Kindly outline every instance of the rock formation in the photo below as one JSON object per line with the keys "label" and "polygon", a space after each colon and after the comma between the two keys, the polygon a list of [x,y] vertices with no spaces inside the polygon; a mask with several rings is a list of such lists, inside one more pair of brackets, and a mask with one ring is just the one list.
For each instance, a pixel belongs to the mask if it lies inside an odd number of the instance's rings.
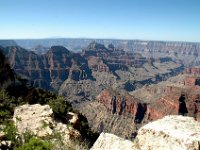
{"label": "rock formation", "polygon": [[[59,91],[60,94],[66,95],[65,91],[69,88],[71,88],[71,83],[83,82],[87,81],[87,82],[92,84],[96,84],[93,89],[98,89],[99,93],[102,89],[102,87],[108,87],[112,85],[124,88],[124,90],[133,90],[144,85],[144,84],[158,82],[176,74],[180,72],[183,68],[183,66],[175,63],[171,60],[159,61],[152,59],[147,59],[140,54],[136,53],[128,53],[121,49],[115,48],[112,44],[107,48],[103,45],[96,42],[91,42],[89,46],[82,51],[82,53],[74,53],[70,51],[64,47],[60,46],[53,46],[44,54],[38,54],[32,51],[28,51],[18,46],[13,46],[4,48],[4,52],[6,53],[10,63],[11,67],[15,70],[18,75],[31,80],[34,87],[38,87],[49,90],[55,91]],[[123,83],[128,82],[132,83],[136,82],[132,88],[129,87],[130,84]],[[100,83],[103,79],[108,84]],[[88,87],[85,86],[81,89],[85,89]],[[81,93],[85,93],[87,95],[83,90]],[[79,93],[78,90],[75,95]],[[66,85],[70,85],[67,88]],[[148,72],[148,75],[145,73]],[[66,81],[66,83],[62,82]]]}
{"label": "rock formation", "polygon": [[[141,53],[145,57],[151,58],[152,57],[156,59],[158,58],[165,57],[171,57],[174,61],[178,62],[183,63],[187,66],[195,65],[199,65],[200,63],[199,59],[200,57],[199,52],[200,54],[200,44],[198,43],[182,42],[176,42],[156,41],[152,41],[130,40],[125,40],[99,39],[95,39],[95,42],[94,41],[93,39],[40,39],[36,40],[16,40],[16,43],[21,46],[29,49],[36,46],[37,45],[42,45],[46,47],[50,47],[53,45],[62,45],[66,47],[75,51],[79,51],[86,48],[92,42],[93,44],[98,43],[106,45],[108,48],[108,50],[113,50],[113,46],[118,49],[122,49],[126,51],[136,52]],[[112,45],[109,44],[112,43]],[[108,47],[110,46],[111,48]]]}
{"label": "rock formation", "polygon": [[200,123],[196,121],[192,118],[191,117],[175,116],[167,116],[162,119],[155,121],[144,126],[139,130],[135,140],[135,149],[142,150],[148,150],[146,149],[153,150],[161,150],[159,149],[166,150],[199,150],[200,146]]}
{"label": "rock formation", "polygon": [[58,89],[62,83],[64,81],[68,78],[70,78],[77,81],[91,78],[91,72],[87,65],[87,61],[82,57],[78,54],[75,54],[71,52],[65,48],[61,46],[52,46],[49,51],[45,54],[41,55],[39,55],[31,51],[28,51],[22,48],[18,47],[14,46],[16,47],[7,47],[5,50],[11,66],[16,72],[17,74],[21,76],[29,79],[33,81],[33,86],[38,87],[49,90],[58,90]]}
{"label": "rock formation", "polygon": [[195,76],[190,76],[183,74],[168,80],[155,85],[147,86],[129,93],[120,91],[112,90],[105,90],[100,93],[97,98],[97,102],[103,104],[106,109],[111,112],[120,115],[127,116],[131,118],[137,123],[146,123],[150,121],[155,120],[162,118],[167,115],[186,115],[194,118],[198,121],[200,121],[200,106],[199,99],[200,87],[197,83],[199,77]]}
{"label": "rock formation", "polygon": [[111,134],[107,133],[104,133],[102,132],[97,140],[93,146],[90,150],[130,150],[134,149],[134,144],[130,141],[124,139],[116,136],[116,135]]}
{"label": "rock formation", "polygon": [[145,103],[140,102],[136,99],[135,99],[129,95],[128,94],[124,94],[118,93],[114,91],[110,90],[105,90],[101,92],[97,98],[97,100],[100,104],[101,103],[109,110],[114,114],[115,113],[119,114],[117,115],[131,116],[135,122],[140,123],[143,119],[146,113],[147,109],[147,104]]}
{"label": "rock formation", "polygon": [[76,109],[85,116],[87,116],[88,121],[89,125],[93,131],[98,131],[99,133],[104,132],[109,132],[114,134],[120,137],[125,138],[134,138],[136,130],[137,129],[133,119],[130,117],[122,115],[117,115],[115,112],[114,114],[110,111],[102,104],[95,101],[92,101],[82,100],[82,102],[75,105],[75,109]]}
{"label": "rock formation", "polygon": [[123,139],[112,134],[106,133],[101,133],[101,134],[91,149],[92,150],[108,150],[106,149],[115,150],[119,149],[134,150],[188,150],[199,150],[200,146],[200,123],[196,121],[191,117],[177,116],[165,116],[165,117],[156,121],[149,123],[146,125],[140,128],[136,137],[134,141],[133,142]]}
{"label": "rock formation", "polygon": [[[92,76],[94,80],[83,80],[76,82],[76,80],[67,79],[61,86],[59,90],[59,93],[66,96],[74,95],[79,96],[81,95],[90,99],[94,99],[103,89],[113,87],[111,88],[117,89],[115,88],[121,89],[127,91],[132,91],[136,89],[141,87],[146,84],[156,83],[165,80],[171,76],[173,76],[182,71],[183,67],[182,65],[174,63],[172,60],[168,59],[159,61],[152,59],[147,59],[141,56],[141,54],[135,53],[128,53],[120,49],[114,48],[107,48],[103,45],[95,42],[92,42],[88,47],[83,50],[81,54],[87,61],[88,66],[92,72]],[[80,73],[77,73],[78,77]]]}
{"label": "rock formation", "polygon": [[71,127],[59,122],[56,122],[53,118],[53,112],[51,108],[47,105],[43,105],[43,106],[39,104],[31,105],[26,104],[18,107],[15,109],[13,119],[16,127],[19,134],[22,134],[26,132],[30,132],[37,136],[42,137],[53,136],[53,134],[58,133],[60,133],[61,136],[63,141],[66,145],[72,145],[75,138],[76,139],[77,139],[81,137],[80,133],[78,131]]}
{"label": "rock formation", "polygon": [[[91,43],[95,43],[96,42],[106,45],[108,45],[108,48],[113,48],[112,44],[113,45],[118,48],[124,49],[128,51],[132,50],[135,51],[135,50],[142,51],[161,52],[166,53],[175,52],[183,54],[194,55],[198,54],[200,50],[200,45],[199,43],[179,42],[175,42],[155,41],[151,41],[131,40],[125,40],[99,39],[95,39],[95,42],[94,41],[93,39],[41,39],[35,40],[15,40],[17,44],[23,47],[28,48],[34,47],[37,45],[42,45],[46,47],[50,47],[53,45],[62,45],[70,49],[75,49],[73,50],[79,49],[77,48],[82,49],[86,47]],[[109,44],[112,43],[111,45]],[[90,45],[93,46],[92,44]]]}

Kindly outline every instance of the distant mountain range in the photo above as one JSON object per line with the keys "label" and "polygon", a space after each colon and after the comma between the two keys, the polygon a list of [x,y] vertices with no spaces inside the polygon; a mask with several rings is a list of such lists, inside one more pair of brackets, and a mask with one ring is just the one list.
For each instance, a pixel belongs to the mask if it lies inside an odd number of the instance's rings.
{"label": "distant mountain range", "polygon": [[107,46],[111,43],[118,49],[122,49],[126,51],[133,51],[138,50],[136,51],[148,50],[152,51],[156,50],[159,51],[165,50],[169,51],[174,50],[172,51],[179,50],[176,52],[182,51],[183,49],[189,52],[190,51],[200,51],[200,43],[184,42],[180,42],[160,41],[153,41],[133,40],[128,40],[108,39],[100,39],[72,38],[51,38],[47,39],[32,39],[12,40],[0,40],[0,45],[5,46],[14,46],[18,45],[24,48],[28,49],[32,49],[38,46],[39,45],[50,48],[52,46],[56,45],[60,45],[65,47],[70,50],[75,51],[79,51],[88,46],[91,42],[95,41],[104,45]]}
{"label": "distant mountain range", "polygon": [[200,43],[186,42],[180,42],[158,41],[151,41],[133,40],[129,40],[107,39],[87,39],[66,38],[50,38],[48,39],[35,39],[13,40],[0,40],[0,46],[6,47],[9,46],[15,46],[17,45],[28,50],[34,51],[35,53],[40,54],[44,54],[53,46],[62,46],[73,52],[80,52],[86,48],[90,43],[94,42],[102,44],[106,46],[107,48],[111,43],[116,49],[120,49],[127,52],[141,53],[143,57],[150,58],[154,58],[156,59],[162,57],[170,57],[175,61],[182,63],[187,66],[191,66],[198,65],[200,64]]}

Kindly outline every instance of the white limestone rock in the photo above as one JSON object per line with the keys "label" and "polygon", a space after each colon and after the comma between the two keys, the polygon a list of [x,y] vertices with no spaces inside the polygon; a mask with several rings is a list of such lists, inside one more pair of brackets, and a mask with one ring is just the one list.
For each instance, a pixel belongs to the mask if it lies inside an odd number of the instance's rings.
{"label": "white limestone rock", "polygon": [[27,105],[23,105],[16,108],[14,112],[14,116],[13,119],[19,133],[25,133],[26,131],[30,131],[34,133],[36,135],[41,136],[39,137],[50,135],[52,134],[52,130],[49,126],[53,125],[53,120],[52,118],[53,112],[49,105],[43,105],[43,106],[39,104],[31,105],[25,104]]}
{"label": "white limestone rock", "polygon": [[135,141],[135,149],[146,150],[196,150],[200,150],[200,122],[195,121],[192,117],[176,116],[167,116],[162,119],[157,120],[142,127],[138,132],[138,134]]}
{"label": "white limestone rock", "polygon": [[71,127],[66,124],[64,124],[60,122],[56,122],[53,118],[53,112],[49,105],[39,105],[41,104],[30,105],[26,104],[18,107],[15,110],[13,119],[16,127],[19,134],[22,134],[26,132],[26,131],[30,131],[35,135],[39,137],[51,136],[55,133],[59,133],[61,135],[63,143],[67,145],[72,145],[74,141],[75,140],[81,137],[80,133],[78,131]]}
{"label": "white limestone rock", "polygon": [[108,133],[104,133],[102,132],[95,143],[94,144],[92,148],[89,150],[131,150],[135,147],[134,146],[133,142],[129,141],[112,134]]}

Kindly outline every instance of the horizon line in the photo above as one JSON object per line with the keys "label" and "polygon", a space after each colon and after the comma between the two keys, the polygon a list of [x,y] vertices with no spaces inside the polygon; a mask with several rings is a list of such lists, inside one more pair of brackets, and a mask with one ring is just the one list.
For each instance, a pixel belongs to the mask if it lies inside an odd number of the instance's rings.
{"label": "horizon line", "polygon": [[189,41],[185,40],[186,41],[181,40],[183,41],[179,40],[163,40],[147,39],[140,39],[134,38],[136,39],[132,38],[101,38],[85,37],[61,37],[57,36],[59,37],[52,37],[36,38],[3,38],[5,39],[1,38],[0,39],[1,40],[41,40],[56,39],[79,39],[94,40],[114,40],[129,41],[148,41],[163,42],[178,42],[182,43],[180,42],[185,43],[199,43],[200,45],[200,40],[199,42],[195,41],[197,42],[193,41]]}

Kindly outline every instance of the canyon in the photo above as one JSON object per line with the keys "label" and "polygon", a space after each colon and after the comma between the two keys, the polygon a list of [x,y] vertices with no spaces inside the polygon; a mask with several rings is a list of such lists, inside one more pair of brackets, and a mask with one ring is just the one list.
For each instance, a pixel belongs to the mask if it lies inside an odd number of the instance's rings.
{"label": "canyon", "polygon": [[162,41],[158,41],[136,40],[129,40],[107,39],[83,39],[79,38],[75,39],[65,38],[62,38],[58,39],[46,39],[24,40],[15,40],[16,43],[21,46],[27,49],[35,49],[33,48],[39,45],[43,45],[45,47],[50,47],[54,45],[62,45],[67,48],[71,50],[77,51],[81,51],[85,48],[93,41],[103,44],[107,46],[111,43],[118,49],[123,49],[124,51],[128,51],[136,53],[140,53],[145,57],[152,58],[169,57],[173,59],[173,60],[184,64],[188,66],[195,65],[199,65],[200,63],[199,59],[200,57],[199,53],[200,51],[200,43],[188,42],[180,42]]}
{"label": "canyon", "polygon": [[[68,42],[65,39],[52,42],[54,40],[19,40],[3,43],[2,48],[7,57],[12,69],[21,77],[31,81],[32,86],[52,91],[61,95],[72,104],[73,108],[77,110],[87,117],[90,126],[94,131],[103,132],[110,132],[124,138],[134,139],[137,132],[140,127],[152,121],[162,118],[167,115],[184,115],[191,116],[200,122],[200,108],[199,104],[200,80],[200,70],[198,66],[192,67],[198,64],[199,43],[173,42],[145,41],[107,40],[87,40],[75,39]],[[56,46],[56,44],[61,45],[63,46]]]}
{"label": "canyon", "polygon": [[[88,120],[94,130],[101,131],[108,131],[117,135],[121,137],[130,139],[134,138],[135,134],[140,127],[150,122],[155,120],[160,119],[167,115],[180,115],[193,117],[195,120],[200,121],[200,104],[199,95],[200,91],[199,80],[198,67],[193,67],[189,68],[186,68],[183,72],[176,76],[170,78],[165,81],[160,82],[156,84],[146,85],[141,88],[131,91],[125,91],[117,89],[109,88],[105,89],[96,97],[96,101],[85,101],[81,103],[75,104],[75,108],[85,115],[89,118]],[[194,70],[189,72],[188,70]]]}
{"label": "canyon", "polygon": [[[92,95],[92,98],[96,97],[99,92],[105,88],[103,87],[108,87],[112,86],[119,87],[126,90],[133,90],[146,84],[156,83],[162,80],[165,80],[169,77],[177,74],[183,70],[183,66],[171,60],[166,58],[154,59],[146,58],[137,53],[129,53],[119,49],[117,49],[111,44],[107,47],[101,44],[92,41],[81,53],[75,53],[62,46],[53,46],[44,54],[38,54],[32,51],[27,50],[18,46],[10,46],[3,49],[6,54],[9,62],[11,66],[16,72],[19,75],[32,81],[33,86],[42,88],[47,90],[56,91],[63,95],[69,94],[69,92],[75,95]],[[91,88],[97,90],[96,94],[91,93]],[[72,88],[70,87],[76,84],[77,88]],[[78,90],[73,91],[74,89]]]}

